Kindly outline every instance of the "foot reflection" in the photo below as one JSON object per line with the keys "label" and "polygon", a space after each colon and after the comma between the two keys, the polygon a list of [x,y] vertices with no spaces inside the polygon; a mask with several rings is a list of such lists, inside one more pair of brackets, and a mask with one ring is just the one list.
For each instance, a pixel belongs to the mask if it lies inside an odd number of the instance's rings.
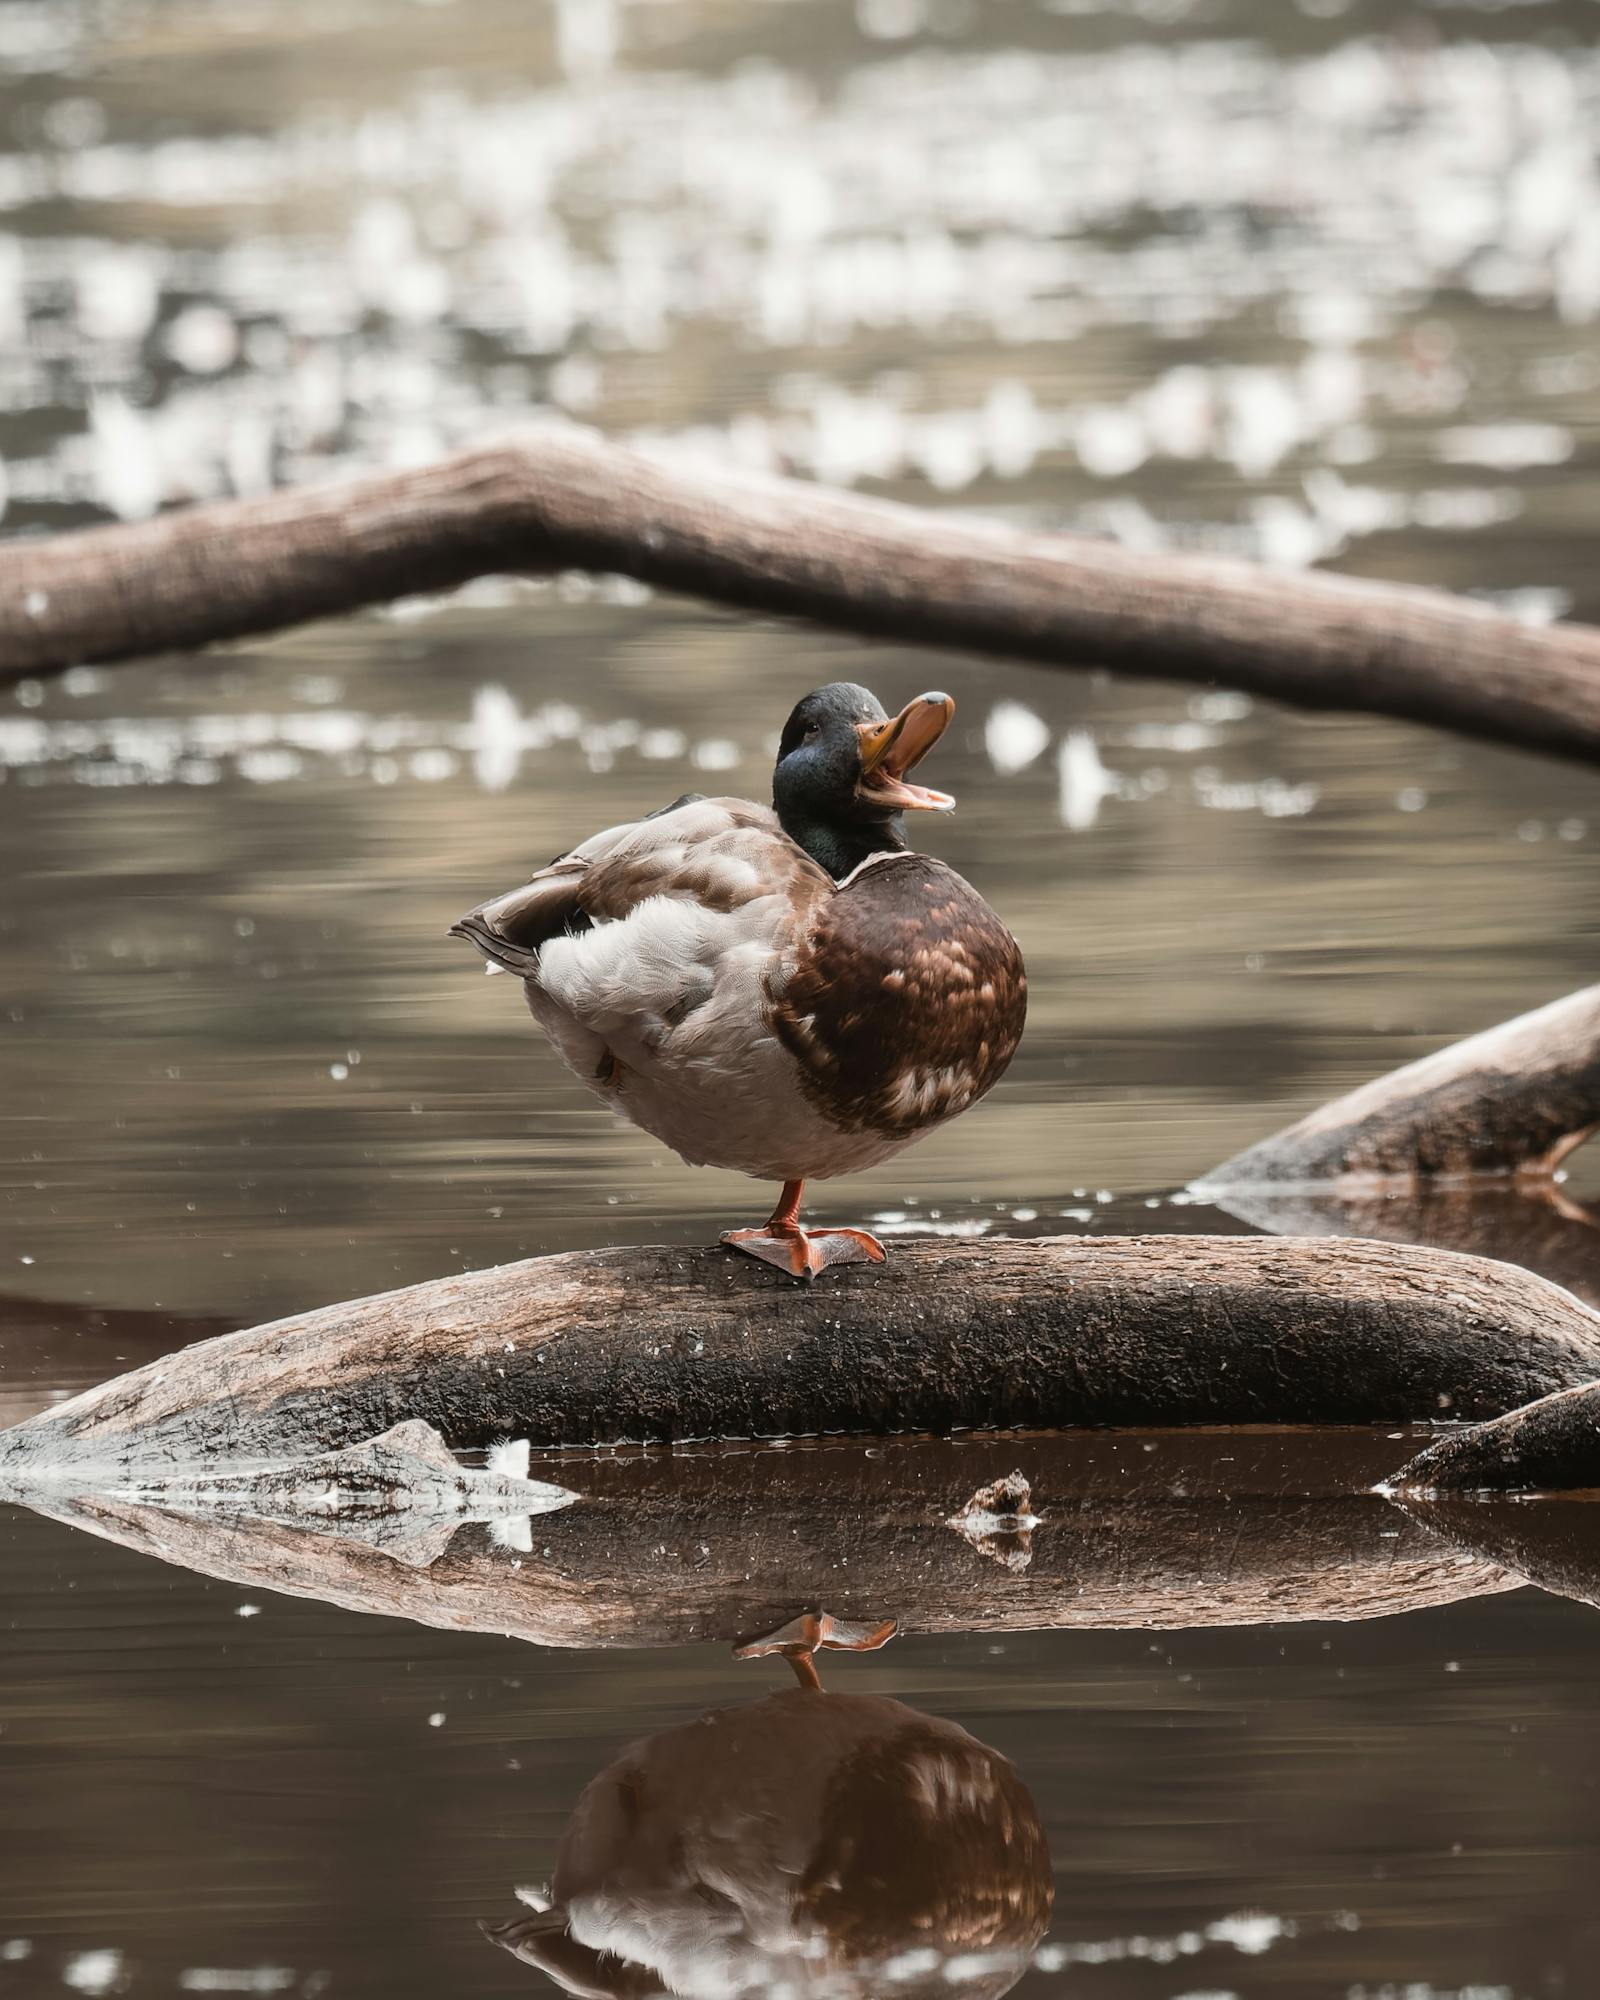
{"label": "foot reflection", "polygon": [[562,1841],[546,1907],[486,1933],[569,1994],[592,1996],[795,1994],[849,2000],[875,1994],[998,1996],[1017,1984],[1048,1924],[1053,1890],[1047,1845],[1033,1801],[1009,1762],[954,1723],[926,1715],[891,1697],[823,1691],[810,1646],[780,1644],[801,1685],[639,1740],[585,1788]]}

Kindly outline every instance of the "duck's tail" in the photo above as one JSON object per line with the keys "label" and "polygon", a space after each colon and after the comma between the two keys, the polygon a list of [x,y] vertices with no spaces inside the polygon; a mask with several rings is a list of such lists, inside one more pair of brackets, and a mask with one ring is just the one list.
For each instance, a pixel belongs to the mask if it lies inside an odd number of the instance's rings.
{"label": "duck's tail", "polygon": [[572,934],[592,927],[577,898],[584,870],[556,865],[519,888],[479,905],[450,926],[450,935],[467,938],[491,964],[527,980],[537,979],[540,946],[553,937]]}
{"label": "duck's tail", "polygon": [[544,1973],[561,1991],[582,2000],[645,2000],[668,1991],[651,1968],[580,1943],[570,1934],[566,1910],[557,1907],[548,1912],[494,1926],[480,1921],[479,1927],[485,1937],[526,1964]]}
{"label": "duck's tail", "polygon": [[462,937],[474,945],[483,955],[491,967],[514,973],[525,979],[536,978],[538,967],[537,947],[530,948],[514,944],[497,935],[485,918],[482,910],[473,910],[450,926],[449,935]]}

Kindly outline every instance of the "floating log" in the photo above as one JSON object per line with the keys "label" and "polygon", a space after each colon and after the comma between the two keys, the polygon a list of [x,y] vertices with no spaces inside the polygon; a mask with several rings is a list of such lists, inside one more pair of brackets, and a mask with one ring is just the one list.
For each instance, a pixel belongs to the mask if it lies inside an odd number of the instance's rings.
{"label": "floating log", "polygon": [[1543,1397],[1494,1419],[1441,1438],[1404,1465],[1391,1482],[1399,1491],[1600,1491],[1600,1381]]}
{"label": "floating log", "polygon": [[1285,1130],[1247,1149],[1205,1176],[1196,1189],[1218,1200],[1234,1189],[1332,1181],[1362,1188],[1411,1188],[1422,1180],[1449,1182],[1487,1175],[1516,1176],[1531,1182],[1548,1181],[1561,1161],[1600,1124],[1600,985],[1595,985],[1449,1046],[1324,1105]]}
{"label": "floating log", "polygon": [[548,425],[422,468],[170,511],[152,520],[0,546],[0,680],[238,638],[422,591],[446,590],[487,572],[608,571],[740,609],[897,641],[1022,658],[1058,668],[1114,667],[1133,675],[1227,684],[1302,707],[1387,713],[1479,737],[1600,763],[1600,631],[1568,623],[1536,628],[1445,593],[1195,556],[1139,553],[1102,540],[1033,533],[755,474],[642,454],[575,427]]}
{"label": "floating log", "polygon": [[442,1279],[204,1342],[127,1374],[0,1434],[0,1486],[102,1466],[122,1477],[139,1464],[190,1466],[341,1450],[413,1418],[432,1424],[455,1451],[523,1437],[535,1445],[1111,1424],[1336,1423],[1439,1417],[1485,1418],[1600,1375],[1600,1316],[1536,1276],[1485,1260],[1396,1245],[1254,1238],[1154,1237],[898,1244],[887,1265],[836,1269],[806,1288],[724,1249],[575,1252]]}
{"label": "floating log", "polygon": [[[485,1526],[459,1526],[425,1566],[363,1531],[263,1517],[283,1510],[277,1491],[211,1508],[160,1506],[42,1481],[25,1496],[36,1510],[128,1547],[250,1590],[273,1589],[442,1628],[492,1631],[553,1647],[626,1647],[751,1641],[809,1610],[870,1623],[894,1618],[903,1634],[1061,1628],[1170,1629],[1384,1616],[1516,1586],[1519,1577],[1440,1536],[1369,1490],[1403,1448],[1380,1432],[1231,1432],[1095,1433],[803,1445],[534,1456],[536,1478],[577,1492],[576,1504],[534,1518],[527,1548]],[[979,1546],[962,1529],[970,1500],[1021,1471],[1034,1523]]]}

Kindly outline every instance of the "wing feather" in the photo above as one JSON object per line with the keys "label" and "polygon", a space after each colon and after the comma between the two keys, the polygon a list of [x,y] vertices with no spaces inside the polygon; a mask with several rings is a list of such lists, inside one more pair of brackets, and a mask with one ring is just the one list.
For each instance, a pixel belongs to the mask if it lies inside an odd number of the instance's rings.
{"label": "wing feather", "polygon": [[[491,962],[545,987],[587,1022],[615,1029],[632,1017],[659,1022],[709,994],[715,962],[728,943],[727,927],[715,922],[777,897],[773,921],[831,891],[831,880],[781,830],[772,811],[741,800],[688,795],[662,811],[595,835],[536,874],[527,884],[479,905],[452,926],[452,934],[467,937]],[[582,948],[564,948],[542,965],[541,954],[560,939]]]}

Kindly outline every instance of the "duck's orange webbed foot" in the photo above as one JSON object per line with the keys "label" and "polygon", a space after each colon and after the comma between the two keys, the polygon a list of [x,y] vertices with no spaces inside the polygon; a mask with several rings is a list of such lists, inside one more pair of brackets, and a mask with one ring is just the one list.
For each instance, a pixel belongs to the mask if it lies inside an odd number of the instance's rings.
{"label": "duck's orange webbed foot", "polygon": [[820,1691],[821,1684],[813,1656],[819,1649],[861,1651],[877,1650],[894,1637],[898,1628],[896,1619],[874,1622],[841,1620],[823,1612],[802,1614],[771,1633],[736,1648],[734,1657],[742,1659],[779,1655],[786,1658],[802,1687]]}
{"label": "duck's orange webbed foot", "polygon": [[799,1279],[810,1280],[828,1266],[885,1261],[886,1253],[880,1242],[868,1232],[853,1228],[838,1228],[809,1232],[801,1228],[798,1217],[803,1182],[787,1182],[778,1206],[764,1228],[723,1232],[720,1242],[763,1260]]}
{"label": "duck's orange webbed foot", "polygon": [[886,1254],[881,1244],[867,1232],[855,1229],[837,1229],[814,1232],[801,1231],[798,1227],[791,1232],[776,1232],[768,1228],[724,1232],[719,1241],[767,1262],[797,1278],[809,1280],[831,1265],[885,1261]]}

